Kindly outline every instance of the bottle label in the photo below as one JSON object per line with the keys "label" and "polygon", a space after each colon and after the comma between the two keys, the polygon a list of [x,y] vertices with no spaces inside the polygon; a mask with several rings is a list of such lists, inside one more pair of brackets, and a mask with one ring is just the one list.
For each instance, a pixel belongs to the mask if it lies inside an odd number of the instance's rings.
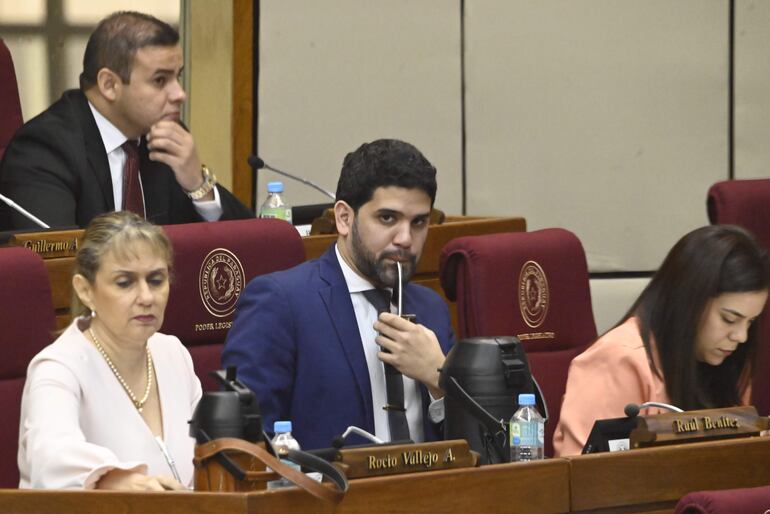
{"label": "bottle label", "polygon": [[514,438],[518,439],[519,446],[535,447],[544,445],[544,423],[539,421],[523,422],[517,421],[510,423],[510,445],[514,447]]}
{"label": "bottle label", "polygon": [[291,208],[279,207],[271,208],[267,207],[260,209],[260,218],[265,218],[282,219],[289,222],[292,222],[292,212]]}
{"label": "bottle label", "polygon": [[516,439],[518,439],[518,444],[520,444],[521,438],[521,430],[519,422],[510,422],[509,433],[510,431],[510,438],[509,442],[512,447]]}

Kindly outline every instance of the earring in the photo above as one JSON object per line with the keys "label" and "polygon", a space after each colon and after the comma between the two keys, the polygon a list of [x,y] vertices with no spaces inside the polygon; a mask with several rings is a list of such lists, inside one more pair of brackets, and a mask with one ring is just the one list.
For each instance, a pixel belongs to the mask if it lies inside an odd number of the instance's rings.
{"label": "earring", "polygon": [[91,308],[90,315],[91,319],[92,319],[96,317],[96,311],[92,309]]}

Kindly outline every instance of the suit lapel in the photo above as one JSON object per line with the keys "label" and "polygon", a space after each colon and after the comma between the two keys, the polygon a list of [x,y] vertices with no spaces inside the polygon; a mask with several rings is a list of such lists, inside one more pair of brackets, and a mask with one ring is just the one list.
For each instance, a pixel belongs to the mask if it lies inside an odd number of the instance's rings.
{"label": "suit lapel", "polygon": [[115,210],[114,197],[111,175],[106,150],[99,131],[85,96],[78,90],[73,90],[73,101],[76,106],[74,111],[83,130],[87,158],[92,176],[102,193],[104,203],[107,207],[107,212]]}
{"label": "suit lapel", "polygon": [[373,428],[373,411],[371,387],[366,359],[349,291],[337,259],[334,244],[319,258],[319,272],[322,279],[329,284],[327,288],[320,289],[320,293],[336,331],[338,339],[355,379],[359,393],[366,407],[367,418]]}

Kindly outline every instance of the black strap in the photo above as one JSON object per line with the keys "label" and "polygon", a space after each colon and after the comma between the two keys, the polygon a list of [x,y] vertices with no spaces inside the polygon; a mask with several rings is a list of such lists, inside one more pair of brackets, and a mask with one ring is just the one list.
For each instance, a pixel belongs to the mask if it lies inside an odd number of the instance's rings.
{"label": "black strap", "polygon": [[[220,438],[196,446],[194,462],[196,467],[210,458],[216,458],[228,450],[237,450],[251,455],[272,469],[272,471],[287,479],[316,497],[338,504],[343,498],[348,489],[348,482],[344,473],[330,463],[315,456],[299,450],[289,450],[287,458],[309,470],[319,472],[337,487],[329,488],[283,462],[272,454],[272,446],[268,445],[269,450],[244,440],[232,438]],[[225,456],[239,473],[233,473],[228,466],[228,470],[239,481],[250,477],[263,477],[266,472],[256,472],[244,470]]]}
{"label": "black strap", "polygon": [[[384,363],[386,384],[387,405],[382,407],[387,411],[391,440],[407,440],[411,438],[404,404],[404,394],[403,375],[392,365]],[[363,292],[364,296],[375,308],[378,314],[390,311],[391,292],[383,289],[372,289]]]}

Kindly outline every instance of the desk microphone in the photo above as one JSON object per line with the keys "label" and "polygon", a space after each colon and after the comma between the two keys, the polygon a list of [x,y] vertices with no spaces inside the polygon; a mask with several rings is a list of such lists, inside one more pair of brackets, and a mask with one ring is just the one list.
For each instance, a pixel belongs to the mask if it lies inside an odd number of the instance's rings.
{"label": "desk microphone", "polygon": [[311,181],[282,170],[277,169],[264,162],[261,158],[255,155],[252,155],[248,157],[247,161],[253,170],[263,169],[263,168],[287,177],[311,187],[319,191],[334,201],[336,198],[335,194],[334,194]]}
{"label": "desk microphone", "polygon": [[367,431],[355,426],[349,426],[341,436],[336,436],[332,442],[332,447],[338,449],[343,447],[345,439],[352,433],[360,436],[364,438],[369,440],[375,444],[383,444],[386,442]]}
{"label": "desk microphone", "polygon": [[655,407],[673,412],[685,412],[682,409],[672,405],[664,403],[650,401],[652,402],[646,402],[639,405],[631,403],[625,406],[624,411],[627,417],[632,418],[636,417],[639,413],[641,409],[651,407]]}
{"label": "desk microphone", "polygon": [[36,224],[39,228],[50,229],[51,227],[29,212],[4,195],[0,194],[0,200],[1,200],[18,213],[28,220]]}

